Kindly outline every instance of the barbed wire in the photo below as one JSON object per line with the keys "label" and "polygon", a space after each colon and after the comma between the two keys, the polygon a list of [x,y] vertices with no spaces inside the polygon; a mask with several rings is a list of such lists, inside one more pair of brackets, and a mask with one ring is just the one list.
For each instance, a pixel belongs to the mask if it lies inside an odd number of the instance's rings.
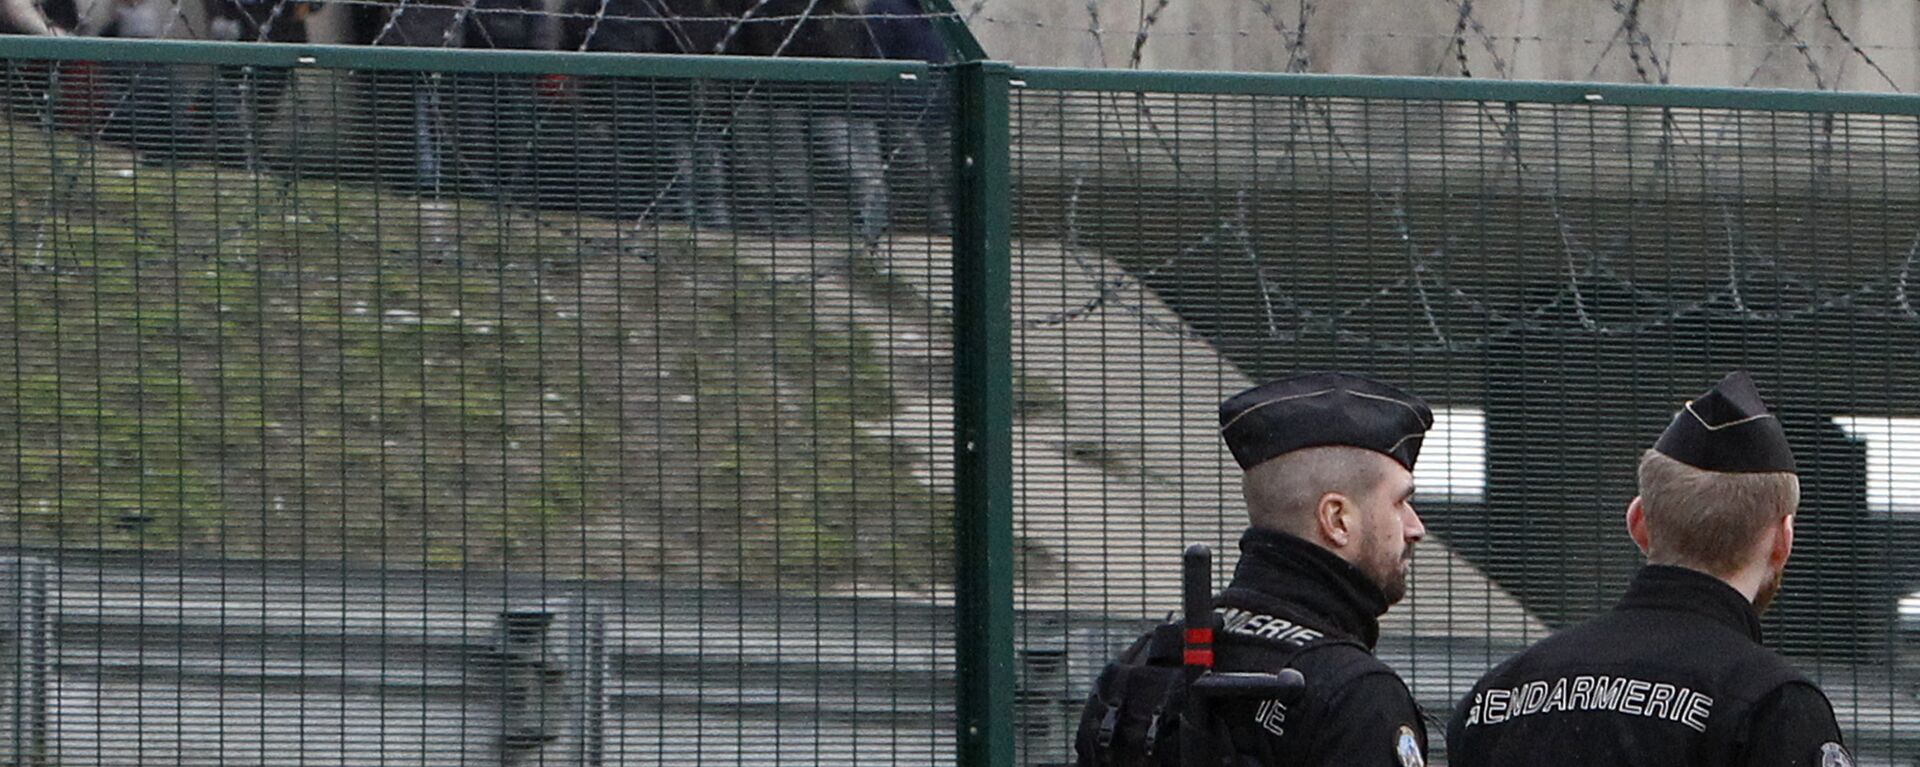
{"label": "barbed wire", "polygon": [[1104,32],[1099,11],[1099,0],[1086,0],[1085,6],[1088,13],[1088,25],[1087,30],[1092,39],[1093,47],[1099,66],[1103,68],[1107,66],[1103,37]]}
{"label": "barbed wire", "polygon": [[[1081,251],[1097,246],[1079,224],[1085,177],[1075,177],[1065,210],[1063,243],[1078,280],[1095,290],[1094,296],[1069,309],[1028,321],[1049,328],[1112,309],[1136,318],[1145,328],[1175,337],[1197,338],[1195,330],[1162,322],[1145,305],[1154,300],[1153,285],[1162,273],[1200,257],[1243,259],[1250,266],[1266,340],[1295,344],[1315,335],[1374,352],[1405,354],[1476,352],[1523,332],[1578,333],[1596,337],[1627,337],[1695,319],[1791,322],[1839,309],[1920,326],[1920,316],[1911,297],[1915,265],[1920,259],[1920,228],[1912,232],[1897,272],[1841,290],[1828,289],[1753,245],[1739,225],[1734,202],[1724,196],[1715,201],[1722,222],[1724,279],[1656,290],[1633,280],[1616,263],[1627,254],[1630,236],[1624,232],[1601,244],[1582,236],[1560,203],[1567,194],[1555,183],[1539,190],[1560,245],[1562,285],[1543,301],[1504,310],[1447,277],[1445,265],[1457,254],[1444,247],[1422,248],[1420,242],[1452,241],[1451,233],[1417,233],[1409,208],[1412,195],[1406,184],[1372,192],[1369,204],[1385,210],[1407,261],[1395,280],[1373,288],[1358,301],[1344,288],[1332,308],[1315,309],[1305,297],[1285,288],[1297,272],[1267,255],[1273,244],[1263,243],[1247,223],[1249,187],[1235,192],[1236,209],[1205,229],[1202,235],[1154,263],[1108,278],[1112,267],[1090,261]],[[1342,138],[1327,100],[1312,100],[1315,119],[1288,122],[1289,141],[1276,143],[1326,146],[1348,172],[1372,176],[1367,147],[1355,147]],[[1396,295],[1414,304],[1427,340],[1393,339],[1353,329],[1378,323],[1356,322]],[[1475,110],[1493,129],[1503,153],[1523,178],[1556,176],[1558,170],[1540,167],[1523,154],[1517,139],[1519,117],[1508,104],[1504,118],[1482,102]],[[1721,140],[1728,125],[1694,141],[1676,129],[1670,110],[1663,110],[1655,178],[1669,171],[1675,148]],[[1748,299],[1748,284],[1773,284],[1775,295],[1798,295],[1799,301],[1765,308]],[[1621,195],[1637,213],[1646,209],[1649,196],[1631,189]],[[1482,329],[1472,334],[1449,331],[1454,324]],[[1465,313],[1472,319],[1449,323],[1441,318]],[[1831,121],[1823,124],[1828,139],[1835,131]],[[1606,319],[1625,312],[1629,320]],[[1325,132],[1300,137],[1301,130]],[[1387,308],[1383,316],[1403,316]]]}
{"label": "barbed wire", "polygon": [[[1152,285],[1164,273],[1197,258],[1242,258],[1249,266],[1265,341],[1290,344],[1317,338],[1331,339],[1360,351],[1400,354],[1473,353],[1522,333],[1573,334],[1604,338],[1631,337],[1689,321],[1749,321],[1774,324],[1802,321],[1830,311],[1847,310],[1861,317],[1895,320],[1920,328],[1920,309],[1915,306],[1913,279],[1920,252],[1920,229],[1913,232],[1895,270],[1883,278],[1854,283],[1844,290],[1827,289],[1752,245],[1742,233],[1731,203],[1722,202],[1725,270],[1719,280],[1669,286],[1669,293],[1626,278],[1616,263],[1624,253],[1624,233],[1606,247],[1587,246],[1564,221],[1560,226],[1561,286],[1542,300],[1503,309],[1449,278],[1444,263],[1459,255],[1443,247],[1422,248],[1404,200],[1387,212],[1407,259],[1392,281],[1356,292],[1348,285],[1322,309],[1287,285],[1298,282],[1299,271],[1271,259],[1245,221],[1245,199],[1237,210],[1208,227],[1202,235],[1150,265],[1113,276],[1114,266],[1089,257],[1084,233],[1070,213],[1064,234],[1067,279],[1094,288],[1094,296],[1068,309],[1026,320],[1035,327],[1055,327],[1113,310],[1135,319],[1146,329],[1173,337],[1195,339],[1202,335],[1188,326],[1162,321],[1149,304],[1156,300]],[[1412,319],[1425,339],[1386,336],[1360,329],[1378,326],[1383,316],[1391,326]],[[1769,294],[1795,296],[1798,300],[1777,305],[1756,304],[1748,298],[1753,285],[1767,285]],[[1416,308],[1410,318],[1403,305]]]}
{"label": "barbed wire", "polygon": [[[1640,23],[1640,11],[1643,0],[1634,0],[1624,5],[1617,0],[1610,0],[1613,8],[1622,15],[1622,21],[1616,33],[1616,39],[1624,36],[1630,60],[1637,76],[1642,83],[1652,83],[1642,56],[1650,63],[1657,74],[1659,83],[1664,84],[1670,82],[1670,72],[1658,56],[1657,47]],[[1607,52],[1603,50],[1601,59],[1597,59],[1589,77],[1596,73]]]}
{"label": "barbed wire", "polygon": [[[1782,322],[1840,308],[1920,323],[1908,293],[1920,240],[1916,230],[1897,274],[1842,291],[1826,290],[1740,242],[1730,204],[1724,202],[1727,274],[1718,284],[1694,286],[1694,294],[1659,292],[1625,278],[1616,263],[1625,251],[1624,236],[1608,244],[1586,243],[1560,205],[1559,189],[1544,192],[1562,255],[1560,290],[1530,305],[1504,309],[1447,279],[1443,263],[1453,256],[1445,247],[1422,250],[1409,213],[1406,188],[1376,192],[1372,204],[1384,207],[1405,248],[1406,266],[1397,279],[1337,308],[1314,308],[1305,296],[1294,294],[1246,222],[1246,189],[1238,192],[1239,207],[1163,258],[1115,276],[1109,263],[1090,261],[1082,252],[1091,246],[1079,220],[1086,178],[1075,178],[1068,201],[1063,240],[1067,257],[1094,295],[1070,308],[1027,320],[1032,326],[1053,327],[1107,311],[1120,311],[1159,333],[1191,337],[1193,330],[1163,322],[1144,306],[1160,274],[1204,253],[1244,259],[1250,267],[1267,339],[1287,344],[1314,334],[1385,353],[1471,352],[1521,332],[1548,330],[1617,337],[1657,330],[1694,317]],[[1844,52],[1867,63],[1891,89],[1899,86],[1868,50],[1916,50],[1919,46],[1863,45],[1850,34],[1825,0],[1814,0],[1787,12],[1765,0],[1751,0],[1751,6],[1765,14],[1783,42],[1657,40],[1641,19],[1641,0],[1608,0],[1620,20],[1610,39],[1497,34],[1476,16],[1473,0],[1443,0],[1455,13],[1451,32],[1427,34],[1374,30],[1316,30],[1325,39],[1443,40],[1452,51],[1461,77],[1473,77],[1468,49],[1477,43],[1498,78],[1513,76],[1500,44],[1571,42],[1604,47],[1593,74],[1621,47],[1639,81],[1666,84],[1674,79],[1671,50],[1695,47],[1766,50],[1746,82],[1760,78],[1779,51],[1794,50],[1819,89],[1835,85],[1814,51]],[[1354,321],[1395,295],[1416,305],[1425,340],[1390,339],[1356,331]],[[1302,3],[1299,24],[1289,26],[1271,0],[1253,0],[1287,50],[1287,70],[1307,69],[1304,38],[1311,7]],[[1663,110],[1655,175],[1667,172],[1676,147],[1722,140],[1731,126],[1720,125],[1697,137],[1677,130],[1671,113]],[[1524,177],[1540,173],[1519,151],[1517,114],[1501,116],[1482,103],[1477,110],[1490,125],[1508,159]],[[1365,150],[1346,145],[1322,101],[1320,145],[1331,146],[1351,171],[1363,172]],[[1178,170],[1182,158],[1155,118],[1151,105],[1141,102],[1133,110],[1141,131]],[[1762,307],[1749,300],[1747,285],[1762,281],[1805,299],[1792,306]],[[1811,41],[1800,29],[1815,10],[1838,44]],[[1144,22],[1136,35],[1129,67],[1141,64],[1154,26]],[[1485,332],[1461,335],[1442,319],[1463,314]],[[985,0],[974,5],[973,23],[1001,24],[1004,20],[981,13]],[[1172,33],[1195,37],[1222,32],[1191,28]],[[1162,2],[1144,19],[1156,19],[1169,3]],[[1831,119],[1821,126],[1829,142],[1835,129]],[[1625,301],[1602,307],[1603,297]],[[1044,28],[1045,21],[1018,22]],[[1225,33],[1247,37],[1247,29]],[[1090,24],[1098,43],[1098,23]]]}
{"label": "barbed wire", "polygon": [[[1322,40],[1440,43],[1452,52],[1457,75],[1474,77],[1469,48],[1480,49],[1496,77],[1514,77],[1511,62],[1501,49],[1525,44],[1600,47],[1588,75],[1597,77],[1610,57],[1623,56],[1640,82],[1673,82],[1671,51],[1696,48],[1768,51],[1745,81],[1751,84],[1772,65],[1771,53],[1794,51],[1817,88],[1828,89],[1839,83],[1817,54],[1843,53],[1866,64],[1887,87],[1900,91],[1899,83],[1873,55],[1877,52],[1920,52],[1920,44],[1871,44],[1860,41],[1833,11],[1830,0],[1810,0],[1793,8],[1771,0],[1750,0],[1746,6],[1764,15],[1779,41],[1709,40],[1664,36],[1644,22],[1642,0],[1608,0],[1607,6],[1620,17],[1609,37],[1503,33],[1484,20],[1473,0],[1441,0],[1452,10],[1450,30],[1417,31],[1314,26],[1313,36]],[[1306,43],[1308,23],[1317,9],[1314,0],[1295,0],[1296,19],[1285,19],[1286,6],[1270,0],[1251,0],[1266,23],[1263,29],[1211,27],[1193,24],[1170,30],[1157,23],[1171,3],[1160,0],[1151,12],[1145,11],[1133,34],[1129,67],[1136,67],[1151,54],[1153,38],[1169,35],[1188,38],[1276,36],[1286,55],[1280,66],[1287,71],[1338,71],[1326,63],[1311,61]],[[989,11],[989,2],[981,0],[964,16],[985,37],[994,38],[993,27],[1047,29],[1060,23],[1049,19],[1020,18]],[[1097,47],[1104,51],[1097,1],[1085,5]],[[1804,30],[1815,13],[1832,40],[1815,39]]]}
{"label": "barbed wire", "polygon": [[1149,12],[1146,7],[1147,0],[1140,0],[1140,13],[1137,25],[1137,31],[1129,61],[1129,69],[1137,69],[1141,65],[1145,46],[1152,30],[1159,18],[1161,13],[1169,7],[1171,0],[1155,0],[1156,6]]}
{"label": "barbed wire", "polygon": [[1829,0],[1820,0],[1822,15],[1828,26],[1842,41],[1856,55],[1875,71],[1886,84],[1896,92],[1902,91],[1893,79],[1854,39],[1840,24],[1833,12]]}
{"label": "barbed wire", "polygon": [[1801,10],[1800,17],[1790,22],[1769,0],[1749,0],[1754,6],[1761,9],[1767,17],[1790,43],[1792,48],[1802,56],[1807,69],[1813,77],[1817,89],[1826,90],[1826,85],[1822,71],[1810,50],[1811,46],[1807,42],[1798,32],[1798,25],[1814,7],[1810,4]]}
{"label": "barbed wire", "polygon": [[[700,24],[727,24],[719,47],[731,42],[748,27],[768,25],[788,26],[791,39],[810,21],[861,22],[935,21],[960,18],[959,14],[936,13],[866,12],[866,0],[809,0],[797,11],[767,13],[762,11],[774,0],[751,0],[754,4],[737,14],[713,13],[713,6],[703,0],[645,0],[636,4],[643,13],[616,12],[607,0],[567,3],[562,0],[531,0],[536,6],[485,6],[478,0],[72,0],[73,14],[80,19],[80,29],[62,31],[87,35],[103,33],[117,17],[136,12],[167,19],[163,26],[146,25],[136,29],[113,28],[109,33],[120,37],[205,39],[217,37],[187,9],[194,3],[209,11],[244,13],[255,6],[266,11],[253,42],[271,42],[266,35],[296,6],[381,10],[388,13],[379,34],[391,33],[397,20],[414,11],[448,12],[446,36],[440,42],[445,48],[461,44],[455,36],[469,18],[522,16],[559,22],[579,20],[597,27],[604,21],[651,23],[673,28]],[[31,0],[37,5],[46,5],[48,0]]]}
{"label": "barbed wire", "polygon": [[1442,0],[1456,7],[1458,14],[1455,26],[1454,38],[1461,58],[1464,73],[1465,42],[1463,32],[1470,29],[1481,40],[1482,46],[1492,61],[1497,75],[1504,79],[1511,76],[1506,62],[1499,52],[1489,31],[1473,14],[1472,0]]}
{"label": "barbed wire", "polygon": [[1287,72],[1306,72],[1309,61],[1305,51],[1307,26],[1317,7],[1312,0],[1303,0],[1299,3],[1295,21],[1291,26],[1280,18],[1272,0],[1250,0],[1266,18],[1276,33],[1280,35],[1288,53]]}
{"label": "barbed wire", "polygon": [[[1381,351],[1470,351],[1527,329],[1571,329],[1604,336],[1640,333],[1699,315],[1775,322],[1842,307],[1920,322],[1910,295],[1910,279],[1920,238],[1917,231],[1896,276],[1835,292],[1788,270],[1743,241],[1728,202],[1724,204],[1726,278],[1705,292],[1687,296],[1650,289],[1620,276],[1625,244],[1588,241],[1560,207],[1561,193],[1550,188],[1544,196],[1559,242],[1561,289],[1531,305],[1507,307],[1449,279],[1444,263],[1455,254],[1416,228],[1407,187],[1375,190],[1368,204],[1382,210],[1401,243],[1405,267],[1396,279],[1338,307],[1315,307],[1310,297],[1287,287],[1284,254],[1273,254],[1248,223],[1251,189],[1235,190],[1236,208],[1204,229],[1204,233],[1154,263],[1115,274],[1105,262],[1085,256],[1092,248],[1081,213],[1086,178],[1075,178],[1067,205],[1064,249],[1094,296],[1070,308],[1025,320],[1032,326],[1055,326],[1108,310],[1126,312],[1162,332],[1184,334],[1190,331],[1164,323],[1143,307],[1145,292],[1167,270],[1206,252],[1243,259],[1250,265],[1268,338],[1285,342],[1320,333]],[[1809,0],[1795,7],[1773,0],[1749,0],[1748,6],[1763,14],[1781,43],[1657,39],[1642,19],[1643,0],[1607,0],[1619,19],[1609,38],[1499,34],[1482,21],[1474,0],[1438,0],[1451,10],[1450,29],[1429,33],[1335,28],[1317,22],[1314,0],[1298,0],[1289,19],[1286,7],[1271,0],[1250,0],[1269,30],[1162,29],[1161,21],[1178,0],[1139,0],[1127,67],[1142,67],[1155,34],[1274,34],[1283,45],[1287,71],[1314,70],[1309,40],[1371,39],[1443,41],[1462,77],[1474,77],[1473,60],[1483,54],[1495,77],[1512,77],[1514,68],[1501,47],[1525,42],[1600,45],[1594,73],[1609,57],[1624,55],[1639,81],[1666,83],[1674,78],[1672,50],[1691,47],[1766,49],[1749,82],[1766,70],[1775,52],[1794,51],[1820,89],[1838,84],[1815,51],[1839,52],[1861,60],[1890,88],[1900,86],[1870,52],[1917,49],[1913,46],[1863,45],[1844,25],[1827,0]],[[668,0],[654,0],[646,16],[619,12],[606,1],[569,7],[546,1],[541,10],[486,7],[479,0],[433,3],[416,0],[330,0],[330,4],[393,10],[383,28],[390,29],[408,8],[431,8],[452,14],[440,44],[455,45],[455,29],[467,19],[496,14],[527,14],[586,23],[591,34],[608,21],[660,21]],[[722,50],[752,24],[791,25],[770,55],[784,54],[805,22],[824,16],[855,21],[898,20],[899,14],[849,12],[846,3],[810,0],[796,12],[767,13],[772,0],[753,0],[740,15],[670,14],[674,22],[728,24],[714,50]],[[1354,319],[1394,296],[1418,307],[1424,338],[1417,341],[1373,337],[1355,330]],[[1290,138],[1328,145],[1352,171],[1364,171],[1368,149],[1347,144],[1322,100],[1313,119],[1296,119]],[[1178,174],[1184,157],[1144,97],[1106,104],[1101,111],[1129,112]],[[1524,177],[1546,175],[1519,150],[1518,118],[1481,103],[1478,114],[1490,125],[1506,157]],[[1750,301],[1745,285],[1762,279],[1805,300],[1791,307],[1766,306]],[[1104,62],[1107,29],[1099,0],[1085,0],[1085,33]],[[1682,135],[1664,114],[1655,175],[1664,170],[1673,146],[1707,138]],[[976,25],[1012,24],[991,14],[991,0],[974,0],[961,15]],[[175,0],[159,29],[163,36],[192,21]],[[1813,15],[1838,42],[1820,42],[1805,32]],[[1483,332],[1461,334],[1446,318],[1466,316]],[[262,37],[288,4],[277,3],[260,29]],[[1598,296],[1619,297],[1620,306],[1600,307]],[[677,174],[660,194],[685,186]],[[87,13],[95,13],[100,0],[87,0]],[[908,18],[945,19],[944,14],[922,14]],[[1045,28],[1046,21],[1017,22]]]}
{"label": "barbed wire", "polygon": [[[1446,43],[1454,38],[1450,31],[1353,30],[1349,29],[1327,30],[1323,28],[1315,36],[1338,40],[1398,40]],[[1489,28],[1488,38],[1496,43],[1607,45],[1611,38],[1574,35],[1500,33]],[[1690,48],[1772,50],[1791,48],[1791,44],[1726,40],[1659,39],[1655,43],[1662,48]],[[1173,31],[1162,30],[1154,34],[1194,38],[1248,38],[1266,34],[1260,29],[1206,29],[1191,28]],[[1042,20],[981,16],[969,18],[962,16],[971,25],[987,24],[1010,27],[1045,29],[1064,28],[1066,24]],[[1920,41],[1912,45],[1860,42],[1861,50],[1885,52],[1920,51]],[[1852,50],[1844,43],[1807,42],[1809,50]],[[380,0],[344,0],[379,4]]]}
{"label": "barbed wire", "polygon": [[1465,36],[1468,21],[1471,11],[1471,0],[1457,4],[1458,14],[1451,41],[1461,77],[1468,78],[1473,77],[1470,67]]}
{"label": "barbed wire", "polygon": [[[1750,0],[1740,6],[1762,15],[1773,39],[1759,40],[1686,38],[1646,23],[1644,0],[1605,0],[1604,7],[1619,17],[1605,36],[1518,33],[1490,21],[1475,0],[1439,0],[1449,11],[1444,27],[1428,31],[1368,28],[1319,20],[1319,0],[1248,0],[1264,24],[1247,28],[1208,26],[1231,15],[1209,11],[1176,26],[1164,23],[1170,11],[1201,0],[1136,0],[1124,66],[1137,69],[1153,61],[1154,41],[1167,37],[1274,37],[1284,54],[1274,65],[1289,72],[1333,72],[1347,60],[1317,61],[1315,51],[1347,49],[1339,42],[1437,43],[1451,53],[1453,75],[1516,77],[1511,52],[1523,45],[1597,48],[1588,76],[1600,77],[1608,61],[1622,58],[1638,82],[1666,84],[1687,73],[1673,71],[1673,52],[1697,48],[1764,51],[1743,85],[1763,78],[1779,53],[1793,52],[1817,89],[1842,85],[1830,58],[1859,59],[1887,89],[1904,90],[1876,54],[1920,51],[1920,45],[1862,42],[1827,0]],[[784,42],[757,55],[783,55],[810,21],[827,18],[865,23],[911,19],[926,21],[956,17],[972,25],[992,48],[999,28],[1048,29],[1066,24],[1092,41],[1090,61],[1077,61],[1069,49],[1058,52],[1065,60],[1021,61],[1030,64],[1089,63],[1108,66],[1108,35],[1117,31],[1102,0],[1081,0],[1079,17],[1057,15],[1062,6],[1021,5],[1017,16],[988,0],[963,1],[954,13],[869,12],[879,0],[639,0],[622,5],[603,0],[523,0],[505,7],[485,0],[68,0],[82,5],[81,18],[95,18],[141,4],[162,3],[166,22],[132,36],[214,37],[197,19],[212,13],[187,13],[186,4],[197,3],[231,14],[259,13],[255,37],[264,41],[294,5],[387,10],[383,33],[392,32],[397,19],[418,8],[448,16],[439,44],[446,47],[461,45],[459,30],[473,19],[530,14],[550,21],[586,24],[589,40],[610,20],[675,25],[726,24],[718,45],[707,39],[696,48],[721,50],[755,24],[786,25]],[[1350,14],[1342,18],[1370,19],[1370,14]],[[1179,68],[1184,62],[1170,58],[1166,63]],[[1408,14],[1399,13],[1393,23],[1403,23]],[[63,0],[27,0],[42,4]]]}

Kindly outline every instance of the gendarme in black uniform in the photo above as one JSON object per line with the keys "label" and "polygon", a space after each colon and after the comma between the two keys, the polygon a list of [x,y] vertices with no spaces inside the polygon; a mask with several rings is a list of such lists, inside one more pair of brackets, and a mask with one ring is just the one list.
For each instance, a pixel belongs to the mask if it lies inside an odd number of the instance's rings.
{"label": "gendarme in black uniform", "polygon": [[1651,565],[1641,570],[1616,608],[1597,619],[1551,637],[1493,670],[1463,699],[1448,728],[1449,762],[1462,767],[1477,765],[1838,765],[1822,752],[1837,750],[1841,738],[1826,696],[1776,654],[1761,645],[1760,619],[1745,596],[1714,576],[1679,567]]}
{"label": "gendarme in black uniform", "polygon": [[[1215,601],[1223,626],[1215,642],[1216,670],[1272,672],[1291,666],[1309,680],[1306,695],[1291,707],[1264,701],[1219,703],[1215,714],[1232,738],[1233,752],[1250,765],[1403,765],[1400,749],[1417,745],[1420,763],[1427,751],[1427,734],[1421,713],[1399,676],[1370,652],[1378,636],[1378,618],[1388,607],[1384,594],[1355,567],[1323,548],[1287,534],[1250,528],[1240,540],[1241,556],[1233,580]],[[1094,700],[1084,713],[1076,745],[1083,765],[1099,765],[1092,739],[1105,709]],[[1150,635],[1134,645],[1123,658],[1149,652]]]}
{"label": "gendarme in black uniform", "polygon": [[[1215,672],[1275,672],[1292,666],[1308,680],[1304,696],[1289,707],[1274,701],[1224,701],[1215,705],[1214,720],[1227,731],[1237,764],[1312,767],[1318,765],[1371,765],[1409,767],[1424,764],[1428,734],[1420,711],[1403,681],[1371,653],[1379,634],[1378,618],[1390,607],[1385,593],[1357,567],[1318,544],[1284,533],[1251,527],[1240,539],[1241,557],[1230,585],[1215,599],[1222,626],[1215,639]],[[1336,445],[1360,447],[1389,455],[1411,471],[1424,432],[1432,425],[1431,411],[1416,397],[1384,384],[1345,374],[1314,374],[1275,382],[1243,392],[1222,405],[1223,436],[1244,469],[1295,449]],[[1137,763],[1098,746],[1096,734],[1107,711],[1098,688],[1084,713],[1076,739],[1077,765]],[[1160,647],[1151,633],[1122,654],[1120,663],[1139,662],[1150,654],[1171,652],[1178,663],[1177,631],[1161,631]]]}
{"label": "gendarme in black uniform", "polygon": [[[1829,701],[1812,682],[1762,644],[1760,617],[1749,598],[1716,576],[1680,566],[1650,565],[1640,570],[1614,610],[1542,641],[1492,670],[1461,700],[1446,730],[1450,764],[1456,767],[1551,765],[1660,765],[1809,765],[1815,767],[1851,767]],[[1718,472],[1792,472],[1795,467],[1783,433],[1746,375],[1738,372],[1683,409],[1653,449],[1696,468]]]}

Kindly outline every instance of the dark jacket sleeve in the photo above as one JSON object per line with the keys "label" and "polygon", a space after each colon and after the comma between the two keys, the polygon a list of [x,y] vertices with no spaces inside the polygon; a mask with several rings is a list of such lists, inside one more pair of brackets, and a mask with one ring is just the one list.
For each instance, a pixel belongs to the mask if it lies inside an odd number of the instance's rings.
{"label": "dark jacket sleeve", "polygon": [[[1416,747],[1423,763],[1428,751],[1428,735],[1423,715],[1402,681],[1390,672],[1383,670],[1367,674],[1339,687],[1328,700],[1322,716],[1318,718],[1312,754],[1307,763],[1399,767],[1404,763],[1399,754],[1402,747]],[[1401,745],[1410,734],[1412,743]]]}
{"label": "dark jacket sleeve", "polygon": [[1780,686],[1756,704],[1739,764],[1751,767],[1820,767],[1823,763],[1823,749],[1841,749],[1841,735],[1829,702],[1823,693],[1810,683],[1794,682]]}

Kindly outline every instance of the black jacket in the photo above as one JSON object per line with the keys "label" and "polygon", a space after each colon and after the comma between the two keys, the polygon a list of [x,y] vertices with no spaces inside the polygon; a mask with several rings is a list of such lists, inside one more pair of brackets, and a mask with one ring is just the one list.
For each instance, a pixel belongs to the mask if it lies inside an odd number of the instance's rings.
{"label": "black jacket", "polygon": [[[1389,607],[1382,591],[1354,566],[1317,545],[1280,533],[1250,528],[1241,539],[1242,555],[1231,583],[1215,600],[1223,625],[1216,641],[1216,670],[1274,672],[1291,665],[1307,679],[1307,693],[1291,708],[1264,701],[1222,703],[1214,714],[1231,735],[1233,749],[1246,764],[1310,767],[1317,765],[1409,765],[1424,762],[1428,737],[1421,713],[1402,679],[1370,653],[1378,637],[1378,619]],[[1094,763],[1088,757],[1090,734],[1099,721],[1100,707],[1090,704],[1076,743],[1082,765]]]}
{"label": "black jacket", "polygon": [[1850,764],[1828,700],[1814,684],[1761,644],[1760,619],[1745,596],[1713,576],[1680,567],[1648,566],[1639,572],[1615,610],[1542,641],[1487,673],[1458,705],[1447,730],[1450,763],[1457,767],[1547,765],[1801,765]]}

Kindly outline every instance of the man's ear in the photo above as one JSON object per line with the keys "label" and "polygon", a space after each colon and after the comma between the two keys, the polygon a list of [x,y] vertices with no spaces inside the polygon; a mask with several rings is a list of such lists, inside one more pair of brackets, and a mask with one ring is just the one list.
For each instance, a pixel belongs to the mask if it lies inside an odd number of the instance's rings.
{"label": "man's ear", "polygon": [[1642,496],[1635,496],[1627,507],[1626,516],[1626,526],[1630,538],[1642,552],[1643,556],[1650,555],[1650,538]]}
{"label": "man's ear", "polygon": [[1769,564],[1777,569],[1784,567],[1791,554],[1794,536],[1794,521],[1796,514],[1787,514],[1776,525],[1776,534],[1771,548],[1769,552]]}
{"label": "man's ear", "polygon": [[1350,498],[1340,492],[1328,492],[1321,496],[1315,510],[1315,520],[1321,536],[1326,543],[1337,549],[1346,547],[1353,542],[1357,534],[1355,514],[1357,509]]}

